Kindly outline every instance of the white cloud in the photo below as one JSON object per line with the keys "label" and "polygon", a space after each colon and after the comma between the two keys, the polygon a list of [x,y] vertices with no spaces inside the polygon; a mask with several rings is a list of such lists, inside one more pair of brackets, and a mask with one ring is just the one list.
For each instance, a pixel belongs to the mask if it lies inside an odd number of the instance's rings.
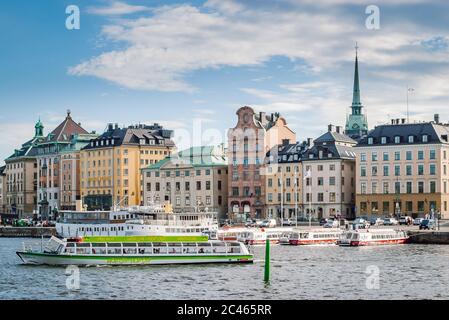
{"label": "white cloud", "polygon": [[150,10],[149,8],[144,6],[136,6],[127,4],[123,2],[117,1],[113,1],[106,7],[88,7],[87,10],[88,13],[97,15],[110,16],[123,15],[136,13]]}

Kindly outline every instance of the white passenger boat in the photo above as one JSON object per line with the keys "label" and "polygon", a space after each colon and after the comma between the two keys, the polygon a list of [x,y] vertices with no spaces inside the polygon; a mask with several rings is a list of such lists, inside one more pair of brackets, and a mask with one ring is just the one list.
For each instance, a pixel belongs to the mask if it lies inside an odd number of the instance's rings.
{"label": "white passenger boat", "polygon": [[348,231],[339,239],[338,244],[341,246],[359,246],[380,245],[403,244],[408,242],[409,237],[406,231],[391,229],[360,229]]}
{"label": "white passenger boat", "polygon": [[238,241],[242,242],[248,245],[261,245],[265,244],[268,239],[272,244],[278,244],[281,237],[287,232],[291,232],[293,228],[263,228],[261,229],[255,229],[249,230],[243,233],[239,236]]}
{"label": "white passenger boat", "polygon": [[323,229],[303,230],[295,230],[285,235],[280,240],[280,244],[287,245],[336,245],[338,240],[344,232],[337,228],[330,229],[322,228]]}
{"label": "white passenger boat", "polygon": [[240,237],[251,229],[244,227],[226,227],[222,229],[220,229],[217,233],[217,239],[223,241],[238,241]]}
{"label": "white passenger boat", "polygon": [[198,236],[205,234],[214,236],[218,230],[217,212],[190,212],[174,213],[169,203],[161,205],[153,205],[145,207],[132,207],[123,211],[61,211],[61,215],[59,220],[56,224],[56,231],[59,237],[66,238],[92,236],[177,236],[187,235]]}
{"label": "white passenger boat", "polygon": [[[24,246],[23,250],[16,252],[24,264],[41,265],[75,265],[79,266],[96,265],[150,265],[173,264],[195,264],[218,263],[253,263],[253,255],[249,253],[248,249],[244,244],[237,242],[211,241],[204,237],[197,239],[187,237],[181,239],[174,237],[132,237],[97,237],[85,238],[80,242],[72,242],[52,237],[42,250],[34,250],[30,247]],[[162,240],[169,240],[169,242],[161,241]]]}

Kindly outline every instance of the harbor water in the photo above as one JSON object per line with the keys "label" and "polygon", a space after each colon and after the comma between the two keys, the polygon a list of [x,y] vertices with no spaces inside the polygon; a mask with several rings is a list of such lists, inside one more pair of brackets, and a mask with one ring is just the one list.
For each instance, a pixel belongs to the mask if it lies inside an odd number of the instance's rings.
{"label": "harbor water", "polygon": [[348,248],[333,246],[271,246],[271,275],[269,284],[263,283],[264,271],[264,246],[252,248],[257,262],[251,265],[206,265],[172,266],[86,267],[79,269],[79,288],[67,286],[73,276],[64,267],[32,266],[24,266],[14,252],[21,248],[23,241],[40,244],[40,240],[34,239],[0,238],[0,299],[170,299],[193,300],[270,299],[279,300],[300,299],[449,299],[449,246],[441,245],[406,245]]}

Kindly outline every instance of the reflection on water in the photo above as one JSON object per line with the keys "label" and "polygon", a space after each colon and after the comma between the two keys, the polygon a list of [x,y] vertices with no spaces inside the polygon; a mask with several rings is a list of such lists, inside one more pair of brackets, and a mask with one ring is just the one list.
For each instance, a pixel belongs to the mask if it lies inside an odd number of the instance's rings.
{"label": "reflection on water", "polygon": [[[263,261],[264,247],[254,247],[256,263],[252,265],[202,265],[180,266],[104,267],[81,268],[80,290],[76,291],[68,291],[66,287],[67,276],[64,268],[41,266],[23,266],[14,252],[21,247],[22,239],[0,239],[0,299],[278,299],[435,299],[449,299],[449,272],[447,267],[449,262],[449,246],[435,246],[413,245],[346,248],[333,246],[329,247],[306,247],[272,246],[271,281],[267,287],[263,282]],[[367,289],[366,282],[370,274],[366,273],[369,266],[376,266],[379,270],[379,289]]]}

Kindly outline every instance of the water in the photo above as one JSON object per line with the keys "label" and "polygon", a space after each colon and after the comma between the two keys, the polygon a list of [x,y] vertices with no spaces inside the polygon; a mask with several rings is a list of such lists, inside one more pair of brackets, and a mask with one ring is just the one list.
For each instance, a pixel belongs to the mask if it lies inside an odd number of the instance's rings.
{"label": "water", "polygon": [[[356,248],[332,247],[308,247],[272,246],[271,282],[268,286],[263,283],[263,261],[264,247],[254,247],[256,263],[252,265],[203,265],[181,266],[94,267],[80,268],[80,290],[70,292],[65,285],[68,277],[65,273],[65,268],[41,266],[24,266],[15,254],[16,249],[20,248],[24,239],[10,239],[0,238],[0,299],[180,299],[184,300],[211,299],[215,300],[244,299],[378,299],[449,299],[449,246],[439,246],[411,245]],[[366,285],[368,275],[366,269],[376,271],[376,266],[379,271],[379,289],[368,289]],[[37,243],[41,241],[26,239]],[[375,286],[376,282],[367,281]]]}

